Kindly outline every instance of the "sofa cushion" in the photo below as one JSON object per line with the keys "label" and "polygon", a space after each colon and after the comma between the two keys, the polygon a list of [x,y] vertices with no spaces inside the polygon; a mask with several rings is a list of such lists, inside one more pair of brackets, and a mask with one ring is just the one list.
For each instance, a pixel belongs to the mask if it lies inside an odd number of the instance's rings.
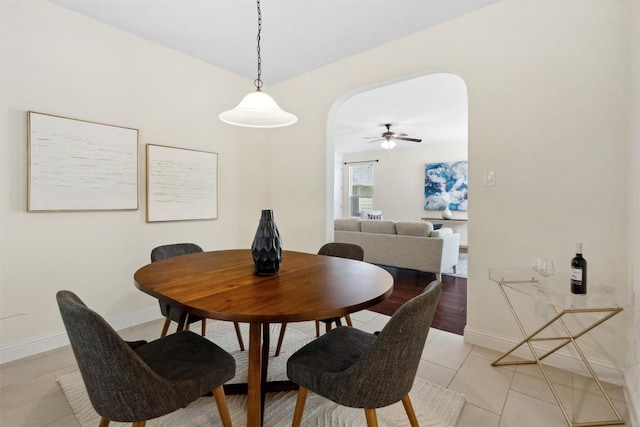
{"label": "sofa cushion", "polygon": [[360,219],[356,218],[348,218],[344,219],[334,219],[334,229],[344,231],[361,231],[360,223]]}
{"label": "sofa cushion", "polygon": [[440,237],[440,238],[448,236],[452,234],[453,234],[453,229],[444,227],[437,230],[433,230],[430,234],[430,237]]}
{"label": "sofa cushion", "polygon": [[362,232],[376,233],[381,234],[396,234],[396,225],[395,221],[389,220],[370,220],[360,220]]}
{"label": "sofa cushion", "polygon": [[398,235],[404,235],[425,237],[429,237],[434,228],[432,222],[422,221],[396,221],[396,231]]}

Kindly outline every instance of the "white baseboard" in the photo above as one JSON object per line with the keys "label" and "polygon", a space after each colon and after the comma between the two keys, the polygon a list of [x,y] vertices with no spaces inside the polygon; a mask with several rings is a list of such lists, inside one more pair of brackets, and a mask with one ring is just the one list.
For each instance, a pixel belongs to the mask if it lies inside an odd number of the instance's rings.
{"label": "white baseboard", "polygon": [[[0,348],[0,364],[41,353],[62,347],[69,344],[68,337],[66,331],[62,330],[46,335],[11,344]],[[107,319],[108,323],[116,330],[120,330],[158,319],[162,317],[157,306],[122,315],[112,319]]]}
{"label": "white baseboard", "polygon": [[[464,341],[470,344],[476,345],[501,352],[508,351],[521,341],[509,337],[501,336],[490,332],[472,329],[467,326],[464,331]],[[545,364],[582,375],[590,376],[589,372],[580,358],[572,354],[566,350],[562,349],[544,359]],[[622,386],[625,386],[625,378],[624,370],[608,361],[591,358],[588,358],[589,363],[600,380]],[[525,359],[534,360],[530,350],[526,344],[513,352],[513,355],[521,357]],[[551,349],[551,347],[546,347],[537,343],[534,347],[540,352]]]}

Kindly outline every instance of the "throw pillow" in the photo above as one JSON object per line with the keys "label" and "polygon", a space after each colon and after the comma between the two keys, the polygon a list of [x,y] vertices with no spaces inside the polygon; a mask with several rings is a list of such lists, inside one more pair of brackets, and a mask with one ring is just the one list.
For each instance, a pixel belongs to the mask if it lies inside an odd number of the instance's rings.
{"label": "throw pillow", "polygon": [[381,219],[383,219],[382,216],[383,212],[380,210],[362,210],[360,213],[360,218],[363,219],[369,219],[368,216],[369,214],[376,215],[380,215],[381,217]]}
{"label": "throw pillow", "polygon": [[430,233],[430,237],[440,237],[440,238],[448,236],[452,234],[453,234],[453,230],[450,228],[444,227],[437,230],[435,230]]}
{"label": "throw pillow", "polygon": [[382,214],[374,214],[368,213],[367,215],[368,219],[377,220],[381,220],[383,219]]}

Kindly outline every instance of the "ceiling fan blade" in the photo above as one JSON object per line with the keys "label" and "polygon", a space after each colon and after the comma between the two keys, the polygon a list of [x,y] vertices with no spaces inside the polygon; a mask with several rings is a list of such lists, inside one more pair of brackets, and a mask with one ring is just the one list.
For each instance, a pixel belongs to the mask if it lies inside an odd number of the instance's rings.
{"label": "ceiling fan blade", "polygon": [[400,133],[391,132],[390,130],[391,124],[384,124],[387,130],[383,132],[381,136],[377,137],[362,137],[362,139],[371,140],[364,143],[364,144],[368,144],[376,142],[385,141],[401,141],[418,142],[416,143],[422,142],[422,139],[408,137],[407,133],[399,132]]}
{"label": "ceiling fan blade", "polygon": [[398,140],[414,142],[420,142],[423,140],[421,139],[414,138],[402,137],[397,137],[393,139]]}

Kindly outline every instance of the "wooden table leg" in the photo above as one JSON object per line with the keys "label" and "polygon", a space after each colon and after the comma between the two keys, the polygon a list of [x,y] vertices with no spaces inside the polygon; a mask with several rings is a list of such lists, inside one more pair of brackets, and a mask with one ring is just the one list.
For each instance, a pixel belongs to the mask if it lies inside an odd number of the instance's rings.
{"label": "wooden table leg", "polygon": [[267,389],[266,385],[267,383],[268,365],[268,361],[270,346],[270,323],[263,323],[262,340],[261,363],[261,376],[260,380],[261,384],[261,397],[260,401],[261,411],[261,425],[263,424],[265,408],[265,404]]}
{"label": "wooden table leg", "polygon": [[250,323],[249,349],[248,368],[247,427],[259,427],[261,424],[261,325],[260,323]]}

